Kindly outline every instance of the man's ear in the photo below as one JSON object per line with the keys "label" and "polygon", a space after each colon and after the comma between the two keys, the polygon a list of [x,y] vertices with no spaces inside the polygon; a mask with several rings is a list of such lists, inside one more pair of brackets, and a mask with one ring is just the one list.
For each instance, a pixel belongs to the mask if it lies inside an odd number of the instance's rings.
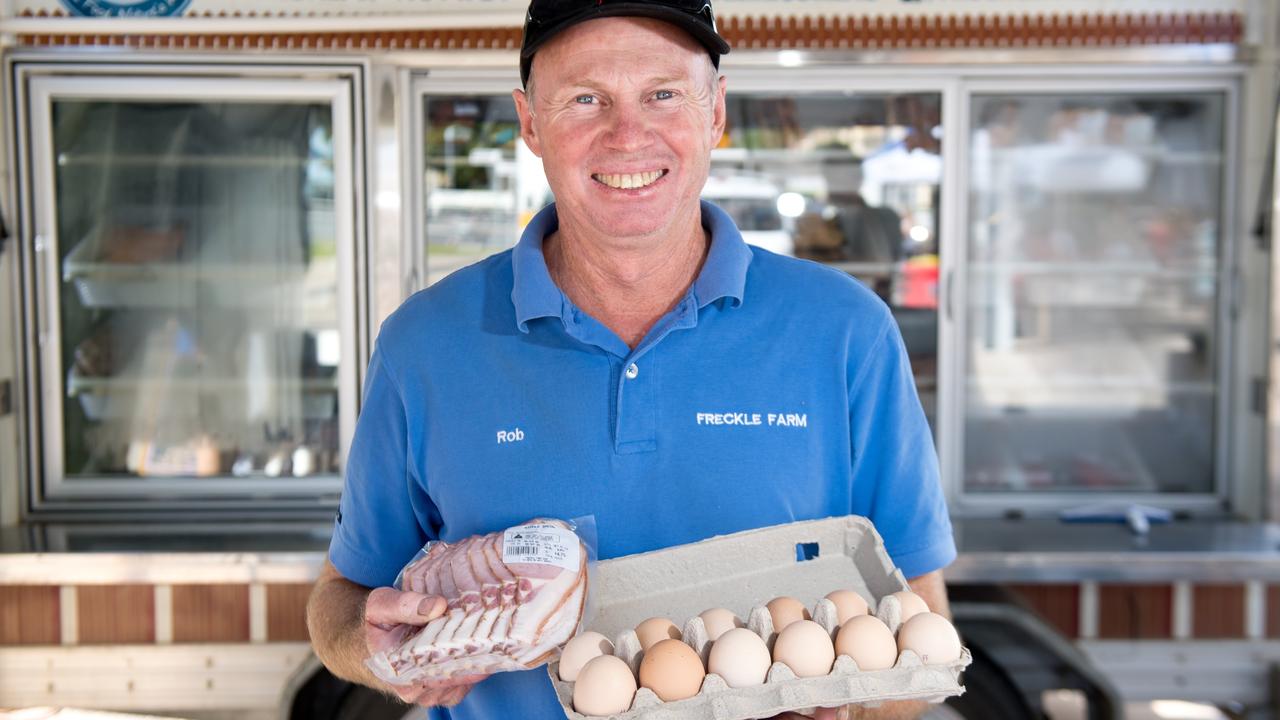
{"label": "man's ear", "polygon": [[723,76],[718,77],[716,93],[713,104],[712,147],[718,147],[725,131],[727,114],[726,105],[727,78]]}
{"label": "man's ear", "polygon": [[532,115],[530,104],[532,99],[524,90],[516,89],[512,93],[519,119],[521,136],[525,143],[535,156],[542,158],[540,144],[533,128]]}

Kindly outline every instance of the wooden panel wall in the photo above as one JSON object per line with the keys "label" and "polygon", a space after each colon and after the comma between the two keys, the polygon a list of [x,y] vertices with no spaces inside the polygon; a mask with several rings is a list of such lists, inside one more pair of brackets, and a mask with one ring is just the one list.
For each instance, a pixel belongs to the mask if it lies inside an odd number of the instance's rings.
{"label": "wooden panel wall", "polygon": [[1193,589],[1193,612],[1192,637],[1199,639],[1242,639],[1246,638],[1245,617],[1245,604],[1246,591],[1243,585],[1222,585],[1196,584]]}
{"label": "wooden panel wall", "polygon": [[309,641],[305,615],[306,603],[312,588],[311,584],[279,584],[267,586],[267,641],[272,642]]}
{"label": "wooden panel wall", "polygon": [[1159,584],[1149,585],[1100,585],[1099,590],[1099,611],[1098,634],[1101,639],[1166,639],[1172,637],[1172,609],[1173,591],[1172,586]]}
{"label": "wooden panel wall", "polygon": [[242,584],[221,585],[176,585],[172,587],[173,625],[173,641],[177,643],[224,642],[248,642],[250,638],[249,621],[249,586]]}
{"label": "wooden panel wall", "polygon": [[58,586],[0,586],[0,645],[50,645],[60,643],[60,591]]}
{"label": "wooden panel wall", "polygon": [[1010,591],[1051,626],[1067,637],[1074,639],[1079,637],[1080,593],[1078,584],[1048,584],[1026,585],[1008,585]]}
{"label": "wooden panel wall", "polygon": [[155,619],[154,590],[152,585],[106,585],[102,586],[77,586],[77,615],[78,639],[80,644],[145,644],[155,642]]}

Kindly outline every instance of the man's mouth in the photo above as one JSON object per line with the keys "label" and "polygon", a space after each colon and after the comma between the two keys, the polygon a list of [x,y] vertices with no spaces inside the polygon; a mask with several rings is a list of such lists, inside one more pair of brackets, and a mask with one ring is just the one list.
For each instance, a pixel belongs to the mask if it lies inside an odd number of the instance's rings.
{"label": "man's mouth", "polygon": [[640,189],[652,184],[670,172],[664,169],[649,172],[626,174],[595,174],[591,176],[594,180],[614,189]]}

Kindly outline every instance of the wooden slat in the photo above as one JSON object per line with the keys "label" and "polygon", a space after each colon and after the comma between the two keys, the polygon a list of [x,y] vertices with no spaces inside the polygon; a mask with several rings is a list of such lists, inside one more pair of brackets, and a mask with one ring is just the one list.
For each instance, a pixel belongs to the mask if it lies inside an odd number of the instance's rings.
{"label": "wooden slat", "polygon": [[1172,601],[1173,593],[1171,585],[1100,585],[1099,590],[1099,639],[1147,639],[1170,638],[1172,634]]}
{"label": "wooden slat", "polygon": [[1192,634],[1196,639],[1229,638],[1245,639],[1245,587],[1241,585],[1204,585],[1196,584],[1193,589],[1193,619]]}
{"label": "wooden slat", "polygon": [[1050,625],[1069,638],[1075,639],[1079,637],[1080,593],[1078,584],[1036,584],[1034,585],[1011,585],[1007,587],[1029,608],[1035,612]]}
{"label": "wooden slat", "polygon": [[310,641],[306,625],[305,609],[312,585],[300,584],[273,584],[267,586],[267,638],[268,642]]}
{"label": "wooden slat", "polygon": [[60,611],[59,586],[0,586],[0,646],[17,645],[55,645],[60,643]]}
{"label": "wooden slat", "polygon": [[238,584],[220,584],[216,585],[173,585],[173,642],[178,643],[221,642],[249,642],[249,596],[248,585]]}
{"label": "wooden slat", "polygon": [[86,585],[77,587],[77,619],[79,642],[85,644],[153,643],[155,618],[154,591],[152,585]]}

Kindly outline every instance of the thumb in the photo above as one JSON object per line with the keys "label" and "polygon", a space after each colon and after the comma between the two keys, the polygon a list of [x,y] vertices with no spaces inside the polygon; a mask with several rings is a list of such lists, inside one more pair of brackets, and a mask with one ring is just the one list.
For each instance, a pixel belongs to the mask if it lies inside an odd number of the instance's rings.
{"label": "thumb", "polygon": [[412,592],[402,592],[389,587],[383,587],[372,590],[367,599],[365,609],[365,621],[377,625],[392,625],[399,624],[422,625],[443,614],[447,607],[446,601],[441,597]]}

